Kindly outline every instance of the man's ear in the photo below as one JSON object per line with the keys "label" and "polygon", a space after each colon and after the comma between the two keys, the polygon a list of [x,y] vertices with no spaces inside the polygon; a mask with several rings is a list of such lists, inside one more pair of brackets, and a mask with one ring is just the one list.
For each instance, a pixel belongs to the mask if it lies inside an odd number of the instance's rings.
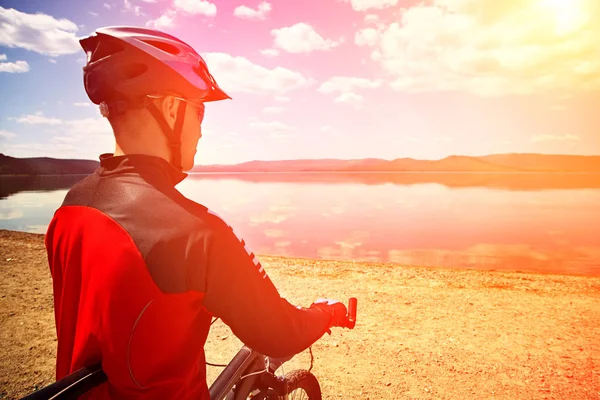
{"label": "man's ear", "polygon": [[168,124],[172,128],[174,128],[175,123],[177,116],[177,112],[180,100],[176,99],[173,95],[167,95],[162,99],[161,110]]}

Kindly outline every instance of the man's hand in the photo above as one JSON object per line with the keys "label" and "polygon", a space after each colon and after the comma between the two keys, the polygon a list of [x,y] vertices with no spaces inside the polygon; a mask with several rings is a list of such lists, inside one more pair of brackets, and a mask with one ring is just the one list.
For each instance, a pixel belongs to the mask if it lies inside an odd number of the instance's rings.
{"label": "man's hand", "polygon": [[[331,316],[329,327],[345,327],[347,324],[347,309],[345,305],[336,300],[330,299],[323,299],[321,298],[316,300],[312,305],[311,303],[311,308],[317,308],[322,310],[330,314]],[[329,334],[331,332],[328,330]]]}

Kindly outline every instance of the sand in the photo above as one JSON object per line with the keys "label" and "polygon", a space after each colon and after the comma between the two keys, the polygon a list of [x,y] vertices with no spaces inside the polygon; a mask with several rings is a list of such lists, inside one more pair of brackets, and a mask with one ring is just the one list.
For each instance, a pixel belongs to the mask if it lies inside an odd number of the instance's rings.
{"label": "sand", "polygon": [[[312,347],[315,358],[313,371],[320,381],[324,399],[600,399],[600,278],[422,267],[384,264],[323,261],[262,256],[261,261],[281,294],[293,303],[306,306],[319,296],[347,300],[351,295],[358,298],[358,320],[354,330],[334,328],[331,336],[326,335]],[[0,230],[0,399],[18,398],[53,381],[56,344],[51,283],[42,235]],[[208,362],[227,363],[241,344],[221,322],[214,324],[206,348]],[[309,354],[305,351],[284,366],[286,372],[296,368],[309,368]],[[209,367],[209,384],[221,368]]]}

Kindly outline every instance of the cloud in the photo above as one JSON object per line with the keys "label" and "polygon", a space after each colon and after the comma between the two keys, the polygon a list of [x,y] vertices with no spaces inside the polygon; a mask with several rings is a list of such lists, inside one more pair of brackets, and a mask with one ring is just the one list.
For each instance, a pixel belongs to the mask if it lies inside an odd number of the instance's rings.
{"label": "cloud", "polygon": [[365,14],[364,22],[367,23],[371,23],[378,24],[380,21],[378,15],[374,14],[367,14],[366,16]]}
{"label": "cloud", "polygon": [[543,142],[576,142],[582,139],[578,136],[570,134],[560,135],[556,135],[544,134],[542,135],[536,135],[531,137],[531,141],[536,143]]}
{"label": "cloud", "polygon": [[146,15],[141,12],[141,7],[139,6],[134,6],[131,1],[132,0],[124,0],[124,7],[123,11],[130,11],[134,12],[136,16],[144,15]]}
{"label": "cloud", "polygon": [[30,70],[29,65],[26,61],[6,62],[1,62],[7,60],[6,54],[0,54],[0,67],[0,72],[15,73],[25,73]]}
{"label": "cloud", "polygon": [[81,51],[76,34],[79,26],[67,19],[55,19],[54,17],[41,13],[33,14],[29,14],[12,9],[7,9],[0,6],[0,45],[12,48],[21,48],[47,55],[54,56],[68,54],[72,54]]}
{"label": "cloud", "polygon": [[209,1],[205,0],[174,0],[173,4],[176,10],[192,15],[203,15],[213,17],[217,14],[217,8],[215,4]]}
{"label": "cloud", "polygon": [[363,78],[342,76],[336,76],[321,84],[321,85],[318,89],[319,93],[330,94],[338,93],[338,96],[333,100],[337,103],[345,103],[356,104],[361,102],[365,98],[361,95],[354,92],[360,89],[369,89],[381,87],[383,83],[381,79],[375,80],[371,80]]}
{"label": "cloud", "polygon": [[236,92],[266,94],[281,94],[313,84],[313,80],[305,77],[301,74],[282,67],[277,67],[270,69],[253,63],[246,58],[239,56],[234,56],[224,53],[205,53],[203,55],[218,84],[227,92]]}
{"label": "cloud", "polygon": [[[597,40],[600,35],[600,16],[596,0],[576,0],[564,3],[547,0],[524,0],[484,2],[476,0],[431,0],[404,10],[398,20],[382,28],[378,35],[372,56],[394,80],[392,89],[409,92],[448,91],[463,91],[482,96],[519,95],[560,91],[590,91],[600,89],[600,54],[597,50]],[[372,44],[372,37],[363,30],[357,39],[361,44]]]}
{"label": "cloud", "polygon": [[[114,151],[114,138],[110,124],[105,118],[100,117],[72,120],[62,120],[47,118],[45,123],[41,119],[36,123],[51,126],[60,125],[60,134],[52,137],[47,142],[4,144],[3,149],[6,153],[16,157],[26,157],[45,156],[65,158],[88,159],[97,159],[98,155],[104,152],[110,152]],[[39,114],[34,117],[41,117]]]}
{"label": "cloud", "polygon": [[355,93],[349,92],[345,93],[342,93],[334,99],[334,102],[339,103],[343,103],[356,104],[362,102],[363,99],[364,101],[364,96]]}
{"label": "cloud", "polygon": [[265,236],[275,238],[279,237],[283,237],[283,231],[279,229],[265,229],[264,232]]}
{"label": "cloud", "polygon": [[146,23],[146,27],[161,30],[159,29],[169,28],[174,26],[174,19],[177,13],[173,10],[168,10],[162,14],[158,19],[151,20]]}
{"label": "cloud", "polygon": [[253,121],[255,122],[250,122],[249,126],[251,129],[255,129],[260,131],[269,133],[274,134],[280,134],[292,132],[293,128],[286,124],[279,121],[264,122],[260,121]]}
{"label": "cloud", "polygon": [[276,114],[280,113],[283,111],[283,107],[278,107],[274,106],[272,107],[266,107],[263,109],[263,113]]}
{"label": "cloud", "polygon": [[88,107],[92,105],[92,103],[88,102],[76,102],[72,104],[77,107]]}
{"label": "cloud", "polygon": [[205,0],[174,0],[172,7],[165,11],[157,18],[146,22],[146,27],[153,29],[157,29],[172,28],[177,26],[176,20],[178,16],[183,15],[192,15],[190,16],[203,15],[209,17],[214,17],[217,12],[217,8],[215,4]]}
{"label": "cloud", "polygon": [[57,60],[52,58],[48,59],[49,62],[53,64],[56,64],[57,62]]}
{"label": "cloud", "polygon": [[382,80],[371,80],[363,78],[342,76],[336,76],[321,84],[318,90],[319,92],[327,94],[338,92],[350,92],[356,89],[380,88],[382,84]]}
{"label": "cloud", "polygon": [[91,11],[88,11],[88,15],[89,14],[95,17],[99,16],[99,14],[95,12]]}
{"label": "cloud", "polygon": [[111,4],[105,3],[103,3],[103,7],[104,7],[109,10],[112,8]]}
{"label": "cloud", "polygon": [[13,133],[8,131],[2,130],[0,130],[0,139],[4,139],[6,140],[11,139],[16,137],[16,134]]}
{"label": "cloud", "polygon": [[284,96],[275,96],[275,101],[280,102],[288,102],[292,99],[290,97]]}
{"label": "cloud", "polygon": [[276,49],[269,48],[269,49],[260,50],[260,53],[267,57],[274,57],[278,55],[279,55],[279,51]]}
{"label": "cloud", "polygon": [[42,125],[59,125],[63,124],[63,121],[57,118],[49,118],[44,116],[40,113],[33,115],[34,114],[26,115],[16,118],[8,118],[14,120],[19,123],[25,124]]}
{"label": "cloud", "polygon": [[373,9],[383,9],[389,7],[394,6],[398,4],[399,0],[341,0],[345,3],[350,3],[352,7],[355,11],[365,11]]}
{"label": "cloud", "polygon": [[263,1],[259,4],[257,10],[244,5],[239,6],[234,9],[234,16],[243,19],[249,19],[262,20],[266,19],[267,14],[271,11],[272,8],[269,2]]}
{"label": "cloud", "polygon": [[379,31],[373,28],[366,28],[358,31],[355,35],[355,44],[359,46],[374,46],[378,43],[379,35]]}
{"label": "cloud", "polygon": [[304,23],[297,23],[295,25],[272,30],[271,33],[274,38],[274,46],[291,53],[307,53],[315,51],[326,51],[338,46],[342,43],[343,39],[336,41],[324,38],[316,32],[311,25]]}

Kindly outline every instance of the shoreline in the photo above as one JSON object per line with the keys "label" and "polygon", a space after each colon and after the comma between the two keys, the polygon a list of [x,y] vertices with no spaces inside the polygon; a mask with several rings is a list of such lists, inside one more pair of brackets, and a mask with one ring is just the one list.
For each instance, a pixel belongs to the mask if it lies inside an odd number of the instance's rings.
{"label": "shoreline", "polygon": [[[315,365],[313,371],[320,381],[325,399],[339,398],[338,393],[349,399],[394,399],[405,398],[461,400],[467,398],[524,399],[599,399],[600,393],[600,277],[416,266],[383,263],[321,260],[259,255],[261,261],[281,295],[293,304],[306,306],[319,297],[330,297],[346,302],[349,297],[358,297],[357,327],[353,330],[334,329],[314,344]],[[0,398],[17,398],[52,382],[54,376],[55,330],[52,300],[52,286],[43,243],[44,235],[0,230],[0,342]],[[208,363],[227,363],[242,344],[220,320],[212,327],[205,349]],[[308,352],[304,352],[285,365],[285,372],[295,367],[308,368]],[[209,385],[222,369],[207,367]]]}

